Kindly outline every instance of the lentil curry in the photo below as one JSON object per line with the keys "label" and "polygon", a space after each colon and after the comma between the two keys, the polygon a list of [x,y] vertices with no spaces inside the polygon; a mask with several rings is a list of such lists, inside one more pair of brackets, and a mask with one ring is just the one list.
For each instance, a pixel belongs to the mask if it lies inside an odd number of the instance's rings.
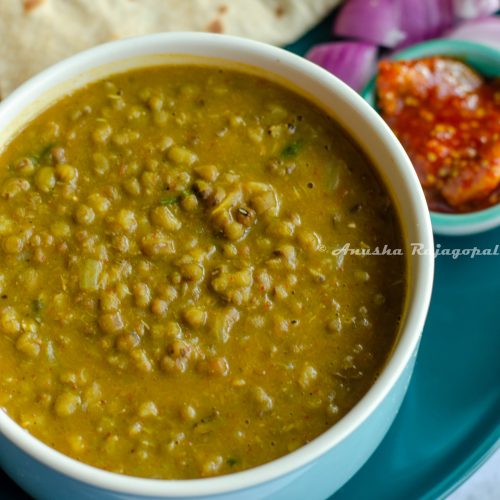
{"label": "lentil curry", "polygon": [[332,119],[306,99],[268,80],[235,71],[193,66],[166,66],[133,71],[88,85],[50,107],[18,134],[0,155],[0,406],[20,425],[53,448],[82,461],[110,471],[150,478],[193,478],[224,474],[260,465],[304,445],[341,419],[373,384],[396,340],[406,292],[405,256],[352,255],[341,250],[347,243],[353,248],[402,247],[402,235],[395,208],[368,160]]}

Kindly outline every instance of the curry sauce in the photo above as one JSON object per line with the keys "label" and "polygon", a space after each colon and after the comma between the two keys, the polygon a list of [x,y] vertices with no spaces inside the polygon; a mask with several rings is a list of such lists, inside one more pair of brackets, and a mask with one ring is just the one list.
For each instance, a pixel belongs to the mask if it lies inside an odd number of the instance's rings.
{"label": "curry sauce", "polygon": [[392,200],[368,159],[332,119],[306,99],[271,81],[239,72],[207,67],[165,66],[127,72],[89,85],[57,102],[24,128],[0,154],[0,406],[19,424],[48,445],[76,459],[110,471],[149,478],[193,478],[224,474],[256,466],[291,452],[324,432],[348,412],[373,384],[396,340],[406,292],[405,256],[399,255],[353,255],[340,251],[347,243],[351,248],[403,247],[401,227]]}

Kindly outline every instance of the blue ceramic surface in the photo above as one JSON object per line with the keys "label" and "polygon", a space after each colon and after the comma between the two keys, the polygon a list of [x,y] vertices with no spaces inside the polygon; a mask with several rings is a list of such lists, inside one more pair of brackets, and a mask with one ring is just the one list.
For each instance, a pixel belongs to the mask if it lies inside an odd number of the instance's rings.
{"label": "blue ceramic surface", "polygon": [[[468,476],[498,445],[500,438],[500,364],[497,356],[500,351],[500,255],[476,257],[437,257],[435,283],[432,302],[415,369],[408,393],[393,426],[370,460],[331,500],[338,500],[438,498],[451,490]],[[473,237],[437,238],[435,242],[443,248],[493,248],[500,243],[500,228]],[[297,486],[277,497],[289,500],[326,496],[321,485],[324,474],[336,474],[332,463],[332,468],[314,470],[315,481]],[[327,19],[300,41],[289,48],[302,55],[312,44],[328,40],[331,19]],[[20,500],[28,497],[6,476],[0,475],[0,498],[8,500]],[[46,494],[50,492],[51,484],[48,480]]]}

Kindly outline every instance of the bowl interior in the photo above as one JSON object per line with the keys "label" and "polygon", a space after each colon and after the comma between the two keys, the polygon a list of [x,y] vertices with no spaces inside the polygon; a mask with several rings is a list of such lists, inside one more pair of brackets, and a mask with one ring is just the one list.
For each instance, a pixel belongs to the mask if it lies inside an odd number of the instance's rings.
{"label": "bowl interior", "polygon": [[[483,45],[467,41],[450,39],[440,39],[426,42],[412,46],[397,52],[389,58],[397,60],[410,59],[440,55],[456,57],[462,60],[483,75],[487,77],[498,77],[500,73],[500,51]],[[431,211],[431,219],[434,231],[438,234],[449,235],[462,235],[471,234],[494,228],[500,225],[500,204],[480,211],[462,214],[448,214]],[[377,111],[375,77],[373,77],[361,93],[367,102]]]}

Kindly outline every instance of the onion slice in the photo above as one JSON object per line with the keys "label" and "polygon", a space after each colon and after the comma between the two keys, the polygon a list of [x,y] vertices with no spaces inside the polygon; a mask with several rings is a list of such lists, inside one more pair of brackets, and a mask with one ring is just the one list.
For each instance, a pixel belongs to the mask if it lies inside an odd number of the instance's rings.
{"label": "onion slice", "polygon": [[315,46],[306,54],[306,58],[327,70],[342,80],[352,88],[357,91],[361,90],[376,71],[377,57],[377,47],[372,44],[361,42],[332,42],[320,44]]}
{"label": "onion slice", "polygon": [[455,16],[460,19],[473,19],[486,16],[493,14],[498,10],[500,10],[500,0],[453,0]]}
{"label": "onion slice", "polygon": [[333,24],[332,31],[334,35],[362,41],[388,48],[400,48],[424,40],[441,36],[443,32],[451,28],[458,22],[465,19],[473,19],[486,16],[495,12],[500,8],[500,0],[348,0],[340,10]]}
{"label": "onion slice", "polygon": [[401,30],[404,36],[404,40],[398,44],[398,48],[410,45],[417,42],[440,36],[446,30],[452,27],[455,21],[454,17],[452,0],[401,0],[399,4],[402,10],[401,15]]}
{"label": "onion slice", "polygon": [[401,19],[401,11],[398,4],[401,0],[349,0],[344,5],[336,17],[332,29],[334,35],[355,39],[386,47],[395,47],[405,38],[404,34],[400,31]]}
{"label": "onion slice", "polygon": [[494,16],[464,22],[444,35],[448,38],[461,39],[484,44],[500,50],[500,17]]}

